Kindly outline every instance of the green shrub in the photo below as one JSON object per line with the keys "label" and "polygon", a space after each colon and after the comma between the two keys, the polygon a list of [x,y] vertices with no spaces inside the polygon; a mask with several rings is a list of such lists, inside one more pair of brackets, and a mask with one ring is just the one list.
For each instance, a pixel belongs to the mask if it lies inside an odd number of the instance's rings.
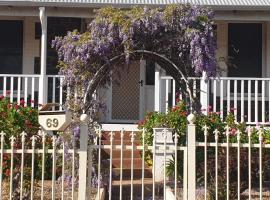
{"label": "green shrub", "polygon": [[10,137],[12,135],[16,137],[20,137],[20,135],[23,131],[27,133],[27,137],[31,136],[38,133],[39,128],[38,117],[38,113],[37,109],[26,106],[24,100],[20,100],[20,104],[15,103],[11,103],[8,98],[4,98],[5,97],[0,97],[0,131],[2,131],[6,133],[6,137]]}
{"label": "green shrub", "polygon": [[[21,100],[19,104],[17,103],[11,103],[7,97],[0,96],[0,132],[5,132],[4,149],[11,149],[10,137],[13,136],[15,137],[14,146],[15,149],[21,149],[21,136],[22,132],[26,132],[25,141],[25,148],[32,149],[32,142],[31,138],[34,134],[37,136],[40,128],[38,121],[38,110],[34,108],[26,106],[24,100]],[[19,185],[21,170],[21,154],[16,153],[13,157],[14,161],[13,178],[13,198],[19,198],[20,194],[19,190],[20,184]],[[23,199],[28,199],[30,194],[31,163],[31,154],[25,154],[24,161],[24,190]],[[11,155],[7,153],[3,155],[3,179],[8,181],[10,174]],[[40,177],[41,167],[41,156],[36,154],[35,163],[35,178]],[[37,137],[36,146],[36,148],[41,148],[42,146],[40,137]],[[46,158],[46,167],[48,162]]]}
{"label": "green shrub", "polygon": [[140,121],[138,124],[138,128],[142,130],[144,127],[145,131],[145,144],[146,144],[150,146],[153,144],[153,128],[168,127],[173,128],[178,135],[179,136],[179,140],[178,140],[180,144],[184,144],[185,140],[185,136],[187,121],[187,112],[185,103],[182,101],[178,101],[176,105],[171,109],[168,110],[167,114],[164,113],[154,112],[147,113],[147,114],[144,120]]}

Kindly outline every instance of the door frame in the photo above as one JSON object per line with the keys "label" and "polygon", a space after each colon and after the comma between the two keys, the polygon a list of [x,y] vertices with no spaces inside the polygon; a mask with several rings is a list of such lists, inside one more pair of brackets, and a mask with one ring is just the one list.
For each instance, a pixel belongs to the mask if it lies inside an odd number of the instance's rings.
{"label": "door frame", "polygon": [[146,75],[146,60],[140,60],[140,81],[142,81],[142,86],[140,86],[140,91],[139,108],[139,120],[142,120],[144,118],[145,110],[145,90],[146,82],[146,78],[145,73]]}

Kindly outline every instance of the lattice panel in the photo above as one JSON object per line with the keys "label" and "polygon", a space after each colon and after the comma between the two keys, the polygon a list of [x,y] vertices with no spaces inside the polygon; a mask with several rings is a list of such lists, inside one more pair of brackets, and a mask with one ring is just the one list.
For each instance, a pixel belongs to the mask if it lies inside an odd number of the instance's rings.
{"label": "lattice panel", "polygon": [[140,79],[140,69],[139,62],[134,62],[130,64],[128,72],[127,70],[121,72],[121,77],[120,84],[113,84],[112,87],[112,119],[117,120],[137,120],[139,119],[140,87],[139,83]]}

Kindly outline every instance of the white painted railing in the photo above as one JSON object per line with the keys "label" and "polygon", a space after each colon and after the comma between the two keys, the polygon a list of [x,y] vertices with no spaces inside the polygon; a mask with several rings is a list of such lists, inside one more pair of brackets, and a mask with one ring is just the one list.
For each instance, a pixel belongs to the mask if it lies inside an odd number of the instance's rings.
{"label": "white painted railing", "polygon": [[[216,112],[220,115],[222,119],[225,119],[229,112],[235,116],[236,121],[242,122],[244,121],[249,124],[270,124],[270,78],[253,78],[231,77],[221,77],[219,78],[211,78],[207,80],[203,80],[200,78],[189,78],[191,88],[193,89],[194,96],[199,96],[202,108],[202,112],[206,114],[210,112]],[[181,91],[181,87],[176,86],[175,82],[171,76],[161,76],[159,85],[161,86],[155,90],[161,90],[159,93],[158,101],[160,105],[158,111],[165,112],[174,105],[177,98],[188,98],[188,96],[182,96]],[[157,104],[157,99],[154,103]]]}
{"label": "white painted railing", "polygon": [[[206,82],[207,86],[208,102],[209,102],[208,107],[212,105],[212,111],[216,112],[220,112],[221,117],[224,118],[229,112],[233,113],[237,121],[245,121],[249,124],[259,124],[257,123],[267,124],[270,120],[270,78],[240,78],[223,77],[219,78],[212,78]],[[204,108],[207,109],[207,107]]]}
{"label": "white painted railing", "polygon": [[[184,88],[181,88],[181,86],[177,85],[175,80],[170,76],[161,76],[159,82],[160,80],[160,94],[157,98],[160,103],[160,109],[157,111],[166,112],[167,112],[169,108],[175,106],[177,100],[180,99],[184,99],[188,98],[188,96]],[[191,77],[189,79],[188,77],[189,86],[191,89],[193,93],[194,97],[198,96],[200,91],[200,86],[201,78]]]}
{"label": "white painted railing", "polygon": [[64,103],[66,97],[67,91],[65,87],[64,89],[62,82],[63,84],[64,77],[59,75],[47,75],[47,82],[48,80],[47,87],[47,102],[59,103],[61,105],[65,103],[65,101]]}
{"label": "white painted railing", "polygon": [[42,102],[39,98],[40,75],[29,75],[21,74],[23,75],[11,74],[0,74],[0,96],[4,96],[9,98],[11,102],[17,102],[18,104],[24,101],[27,105],[31,105],[32,107],[37,106],[39,102],[58,103],[63,104],[65,99],[65,94],[63,86],[62,87],[63,76],[55,75],[46,75],[46,81],[45,88],[42,89],[46,91],[45,99]]}
{"label": "white painted railing", "polygon": [[0,95],[2,95],[9,98],[11,102],[15,102],[20,103],[20,102],[23,98],[25,102],[30,102],[27,104],[31,104],[33,107],[35,102],[38,102],[37,99],[38,98],[35,92],[38,91],[39,79],[39,75],[17,75],[5,74],[1,74],[0,77]]}
{"label": "white painted railing", "polygon": [[[199,96],[202,107],[204,113],[211,112],[217,112],[224,119],[229,112],[233,113],[237,121],[245,121],[249,124],[256,124],[260,123],[265,124],[269,123],[270,119],[270,78],[259,78],[222,77],[218,78],[211,78],[205,81],[199,78],[189,78],[190,84],[193,90],[194,96]],[[57,75],[46,75],[46,87],[42,89],[46,90],[45,100],[41,101],[39,98],[40,75],[26,75],[0,74],[0,96],[2,95],[9,98],[11,102],[15,102],[20,103],[22,100],[33,107],[38,105],[39,102],[52,102],[64,104],[67,92],[61,83],[63,82],[64,77]],[[181,92],[181,87],[179,92],[179,86],[172,77],[158,75],[161,77],[155,79],[160,83],[155,85],[155,95],[160,94],[155,97],[155,110],[158,111],[165,112],[176,103],[176,99],[186,98],[185,94]]]}

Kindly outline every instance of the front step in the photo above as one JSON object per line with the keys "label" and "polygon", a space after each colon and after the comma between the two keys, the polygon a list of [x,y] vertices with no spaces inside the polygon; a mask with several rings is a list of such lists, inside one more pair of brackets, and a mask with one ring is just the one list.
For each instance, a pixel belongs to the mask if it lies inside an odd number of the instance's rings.
{"label": "front step", "polygon": [[[115,149],[114,149],[112,151],[112,157],[113,159],[117,158],[121,158],[121,150]],[[123,150],[123,158],[131,158],[131,152],[132,154],[131,150],[125,150],[127,149]],[[141,158],[141,151],[139,150],[134,150],[133,153],[134,158]],[[104,149],[104,151],[106,154],[107,155],[106,158],[110,158],[110,149]]]}
{"label": "front step", "polygon": [[[142,172],[143,170],[141,169],[133,169],[133,178],[137,180],[141,180],[142,178]],[[131,169],[122,169],[123,179],[128,180],[132,179],[131,178]],[[120,178],[121,169],[119,168],[114,168],[113,170],[114,180],[116,180]],[[144,178],[152,178],[152,170],[149,168],[145,169],[144,168]]]}
{"label": "front step", "polygon": [[[140,158],[134,158],[133,161],[133,169],[142,169],[142,159]],[[131,158],[123,158],[123,166],[122,164],[123,169],[131,169]],[[112,160],[112,164],[113,168],[120,168],[121,163],[121,159],[120,158],[116,158]]]}
{"label": "front step", "polygon": [[[122,184],[122,200],[130,199],[131,191],[131,158],[132,150],[128,149],[123,149],[122,154],[123,152],[122,182],[120,182],[120,175],[121,171],[120,167],[121,157],[121,149],[112,149],[112,170],[113,174],[112,187],[111,195],[112,193],[112,199],[119,199],[120,192],[119,187],[120,189],[120,183]],[[143,173],[142,165],[143,161],[141,155],[143,150],[134,150],[133,153],[133,199],[141,199],[142,197],[141,193],[142,189],[142,171]],[[144,167],[144,177],[143,182],[145,186],[144,189],[144,198],[149,199],[152,195],[152,170],[145,162]],[[101,141],[103,145],[111,145],[110,138],[110,132],[103,132],[102,137],[102,141]],[[125,145],[132,146],[131,139],[131,132],[124,132],[123,143]],[[114,136],[113,145],[121,145],[121,141],[120,132],[114,132]],[[102,158],[110,160],[110,149],[104,149],[102,152]],[[135,136],[134,147],[142,145],[140,141],[141,134],[136,134]],[[156,194],[159,191],[158,186],[158,182],[156,185]]]}

